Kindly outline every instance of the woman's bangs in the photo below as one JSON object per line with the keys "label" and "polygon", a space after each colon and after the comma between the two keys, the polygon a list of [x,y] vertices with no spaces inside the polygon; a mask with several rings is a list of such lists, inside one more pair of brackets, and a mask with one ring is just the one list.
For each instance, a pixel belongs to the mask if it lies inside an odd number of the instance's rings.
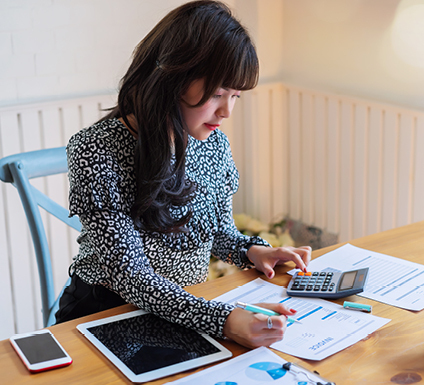
{"label": "woman's bangs", "polygon": [[258,82],[259,70],[258,59],[252,46],[251,49],[246,49],[241,52],[238,50],[225,61],[225,66],[222,70],[224,75],[222,82],[223,87],[241,91],[249,90],[255,88]]}

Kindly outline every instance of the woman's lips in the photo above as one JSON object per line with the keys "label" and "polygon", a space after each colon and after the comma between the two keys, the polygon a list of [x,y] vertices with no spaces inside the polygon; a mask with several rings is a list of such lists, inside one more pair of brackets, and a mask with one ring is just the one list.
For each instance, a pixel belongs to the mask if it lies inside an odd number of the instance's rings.
{"label": "woman's lips", "polygon": [[219,125],[214,125],[205,123],[205,125],[208,129],[212,131],[219,127],[221,125],[217,124]]}

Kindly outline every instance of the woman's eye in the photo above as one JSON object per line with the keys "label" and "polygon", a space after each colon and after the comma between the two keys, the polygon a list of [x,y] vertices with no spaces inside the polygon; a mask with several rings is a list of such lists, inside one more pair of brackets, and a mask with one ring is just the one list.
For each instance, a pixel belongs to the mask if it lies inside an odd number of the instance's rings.
{"label": "woman's eye", "polygon": [[[222,97],[224,95],[222,94],[216,94],[212,96],[214,97],[212,98],[218,99]],[[240,98],[240,94],[235,94],[230,96],[233,98]]]}

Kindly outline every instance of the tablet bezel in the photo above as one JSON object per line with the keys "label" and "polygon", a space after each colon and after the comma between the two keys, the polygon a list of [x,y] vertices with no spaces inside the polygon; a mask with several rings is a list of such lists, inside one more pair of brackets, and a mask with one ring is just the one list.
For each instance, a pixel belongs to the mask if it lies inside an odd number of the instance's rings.
{"label": "tablet bezel", "polygon": [[77,329],[104,355],[131,381],[138,383],[149,381],[164,377],[212,363],[221,360],[231,357],[232,353],[222,345],[211,337],[202,333],[197,333],[217,348],[219,352],[211,354],[207,356],[197,358],[150,371],[145,373],[136,374],[130,369],[87,329],[97,326],[125,319],[151,313],[141,310],[137,310],[93,321],[77,325]]}

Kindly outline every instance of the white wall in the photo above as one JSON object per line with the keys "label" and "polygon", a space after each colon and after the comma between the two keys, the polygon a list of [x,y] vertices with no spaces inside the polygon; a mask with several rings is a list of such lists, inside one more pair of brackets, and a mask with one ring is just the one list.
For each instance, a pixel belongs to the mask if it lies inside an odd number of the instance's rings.
{"label": "white wall", "polygon": [[[261,66],[261,83],[280,81],[323,90],[398,104],[412,108],[424,109],[424,31],[422,27],[424,0],[229,0],[228,3],[249,29],[257,45]],[[119,80],[127,68],[132,49],[154,24],[171,9],[185,1],[178,0],[0,0],[0,106],[69,97],[109,93],[117,88]]]}
{"label": "white wall", "polygon": [[284,4],[283,0],[235,0],[234,5],[234,11],[248,30],[251,35],[256,46],[260,64],[260,83],[270,83],[277,82],[282,80],[281,76],[284,63],[283,59],[284,55],[283,51],[283,22]]}
{"label": "white wall", "polygon": [[0,0],[0,106],[70,97],[110,93],[115,90],[128,65],[131,54],[135,46],[150,29],[170,10],[184,2],[183,0],[163,0],[159,1],[147,0]]}
{"label": "white wall", "polygon": [[284,82],[355,96],[363,97],[424,110],[424,0],[282,0],[284,5],[283,22],[283,54],[284,58],[280,76]]}

